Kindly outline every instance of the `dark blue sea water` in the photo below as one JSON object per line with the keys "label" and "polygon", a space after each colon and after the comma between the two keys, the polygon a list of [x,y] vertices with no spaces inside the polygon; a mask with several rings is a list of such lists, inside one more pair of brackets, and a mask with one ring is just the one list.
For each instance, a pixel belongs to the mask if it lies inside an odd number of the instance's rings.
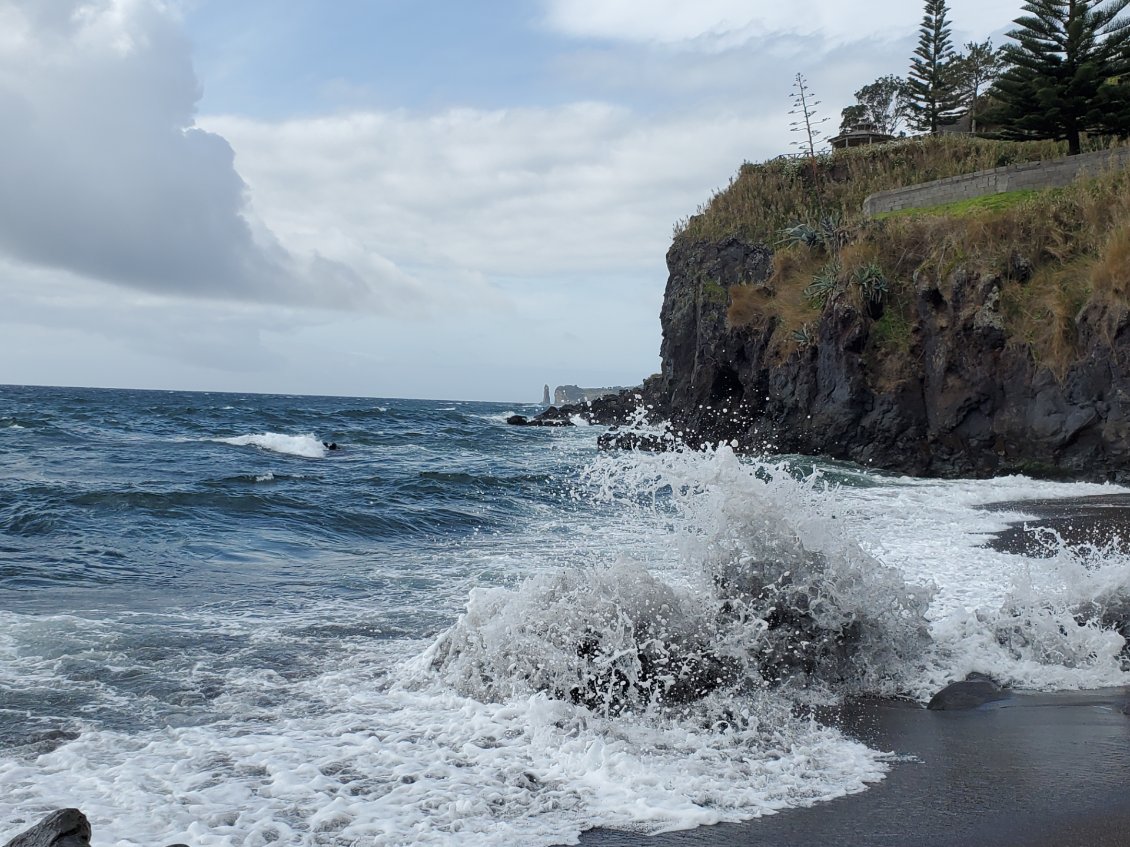
{"label": "dark blue sea water", "polygon": [[[1,386],[0,396],[0,841],[53,807],[76,805],[90,813],[103,844],[554,844],[596,825],[652,830],[740,819],[865,789],[890,767],[882,754],[794,716],[797,703],[861,692],[920,696],[973,668],[1021,685],[1054,689],[1117,684],[1126,679],[1119,635],[1076,619],[1080,602],[1128,593],[1130,565],[1114,551],[1063,552],[1039,565],[981,547],[985,534],[1022,515],[982,512],[985,501],[1113,491],[1112,487],[1040,483],[1024,479],[947,483],[889,479],[851,468],[812,474],[728,452],[597,455],[594,428],[508,428],[506,415],[537,410],[511,404]],[[753,580],[823,599],[811,609],[830,630],[861,620],[860,653],[850,673],[767,684],[759,659],[775,648],[772,618],[753,595]],[[678,691],[704,667],[726,669],[701,700],[674,708],[656,690]]]}

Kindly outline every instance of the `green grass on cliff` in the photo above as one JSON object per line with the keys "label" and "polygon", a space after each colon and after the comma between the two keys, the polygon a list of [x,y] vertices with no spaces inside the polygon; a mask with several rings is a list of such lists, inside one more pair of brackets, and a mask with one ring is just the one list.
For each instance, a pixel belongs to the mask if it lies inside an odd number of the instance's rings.
{"label": "green grass on cliff", "polygon": [[964,280],[1000,291],[993,315],[1010,343],[1028,349],[1033,360],[1060,374],[1077,353],[1080,327],[1113,334],[1130,309],[1130,168],[1111,172],[1058,189],[1008,193],[866,220],[858,210],[864,196],[876,190],[1063,152],[1054,144],[1018,144],[941,138],[911,144],[860,148],[832,158],[827,167],[842,166],[837,179],[827,181],[825,212],[842,213],[833,238],[811,243],[781,243],[780,231],[812,214],[812,196],[803,178],[780,162],[745,167],[731,188],[715,197],[704,213],[690,220],[679,238],[722,238],[733,235],[775,245],[773,276],[765,288],[730,284],[729,324],[735,328],[772,316],[775,326],[772,340],[779,356],[787,356],[805,346],[803,328],[815,326],[824,310],[849,303],[861,311],[874,311],[874,300],[881,300],[884,308],[870,326],[868,360],[893,380],[914,361],[916,301],[932,288],[947,302]]}
{"label": "green grass on cliff", "polygon": [[[956,217],[989,211],[990,212],[1000,211],[1033,199],[1043,191],[1033,189],[996,193],[934,206],[908,209],[882,213],[873,216],[875,220],[884,220],[892,218],[920,215],[950,216]],[[1055,191],[1058,189],[1045,189],[1045,191]]]}
{"label": "green grass on cliff", "polygon": [[842,150],[817,158],[814,172],[811,161],[800,157],[778,158],[762,164],[745,163],[727,187],[719,191],[690,218],[675,225],[676,235],[694,240],[715,241],[731,236],[769,245],[779,242],[782,230],[801,222],[814,223],[829,215],[848,225],[860,221],[863,199],[875,192],[1020,162],[1051,159],[1066,155],[1066,143],[1046,141],[1020,143],[979,139],[963,136],[938,136]]}

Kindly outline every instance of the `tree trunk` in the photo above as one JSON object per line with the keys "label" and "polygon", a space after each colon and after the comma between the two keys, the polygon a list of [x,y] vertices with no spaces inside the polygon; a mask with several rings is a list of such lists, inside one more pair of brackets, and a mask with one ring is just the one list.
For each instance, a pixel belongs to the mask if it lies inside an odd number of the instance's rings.
{"label": "tree trunk", "polygon": [[1080,134],[1078,130],[1073,129],[1068,132],[1067,140],[1069,147],[1068,156],[1080,155],[1081,149]]}

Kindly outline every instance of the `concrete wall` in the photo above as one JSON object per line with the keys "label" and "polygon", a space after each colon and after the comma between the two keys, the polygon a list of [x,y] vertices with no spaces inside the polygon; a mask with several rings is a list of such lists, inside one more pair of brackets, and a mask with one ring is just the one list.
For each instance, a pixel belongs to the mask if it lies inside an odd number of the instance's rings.
{"label": "concrete wall", "polygon": [[1130,166],[1130,146],[1047,161],[1022,163],[942,179],[873,194],[866,198],[862,209],[866,216],[905,209],[928,207],[977,197],[989,194],[1029,189],[1043,189],[1065,186],[1083,174],[1097,175],[1105,170]]}

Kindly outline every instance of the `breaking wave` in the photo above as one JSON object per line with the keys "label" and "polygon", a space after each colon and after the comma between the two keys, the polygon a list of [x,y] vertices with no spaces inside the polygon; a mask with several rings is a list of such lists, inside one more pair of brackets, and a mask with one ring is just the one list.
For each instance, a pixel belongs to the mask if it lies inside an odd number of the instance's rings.
{"label": "breaking wave", "polygon": [[321,440],[312,434],[300,435],[290,435],[268,432],[264,433],[211,439],[216,442],[237,446],[253,446],[263,450],[306,458],[323,458],[328,454]]}

